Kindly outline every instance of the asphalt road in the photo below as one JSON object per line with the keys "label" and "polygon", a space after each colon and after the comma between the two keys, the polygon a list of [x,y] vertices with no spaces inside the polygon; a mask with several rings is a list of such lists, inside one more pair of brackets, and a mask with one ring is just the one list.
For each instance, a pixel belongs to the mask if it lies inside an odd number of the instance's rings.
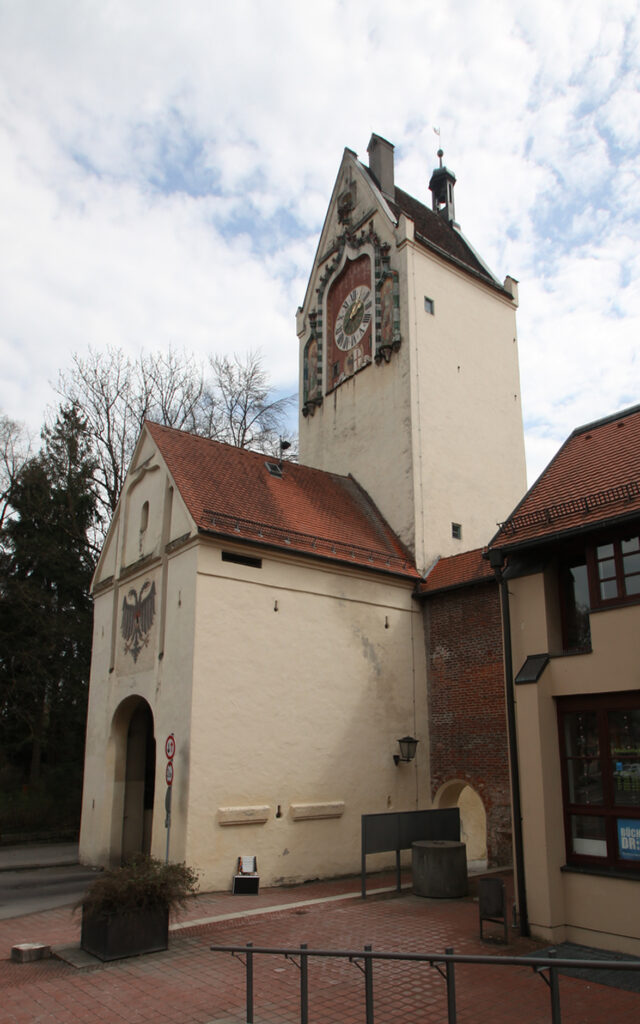
{"label": "asphalt road", "polygon": [[7,919],[72,904],[78,901],[96,874],[96,870],[75,864],[71,865],[0,871],[0,919]]}

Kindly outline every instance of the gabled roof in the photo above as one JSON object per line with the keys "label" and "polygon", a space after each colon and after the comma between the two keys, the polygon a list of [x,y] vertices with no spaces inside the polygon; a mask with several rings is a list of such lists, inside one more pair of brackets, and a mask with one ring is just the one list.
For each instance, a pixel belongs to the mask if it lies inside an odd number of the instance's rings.
{"label": "gabled roof", "polygon": [[460,587],[495,581],[495,575],[488,562],[483,556],[484,549],[478,548],[457,555],[441,558],[435,563],[418,587],[418,595],[428,595],[447,590]]}
{"label": "gabled roof", "polygon": [[465,269],[500,291],[506,291],[487,269],[460,233],[447,222],[444,218],[404,191],[395,186],[395,203],[390,205],[397,218],[401,212],[414,222],[415,237],[417,242],[460,265]]}
{"label": "gabled roof", "polygon": [[[396,222],[402,213],[414,222],[414,234],[416,242],[459,266],[511,298],[513,297],[494,276],[478,256],[459,230],[455,228],[443,217],[398,187],[394,185],[394,200],[384,193],[384,198]],[[379,185],[369,167],[358,161],[361,168],[379,190]]]}
{"label": "gabled roof", "polygon": [[277,465],[276,459],[147,421],[145,425],[163,457],[183,500],[199,531],[245,543],[258,544],[416,579],[419,575],[410,555],[385,521],[371,500],[354,479],[287,462],[282,463],[282,477],[272,475],[266,464]]}
{"label": "gabled roof", "polygon": [[640,404],[576,429],[571,435],[492,540],[490,546],[506,550],[597,527],[640,515]]}

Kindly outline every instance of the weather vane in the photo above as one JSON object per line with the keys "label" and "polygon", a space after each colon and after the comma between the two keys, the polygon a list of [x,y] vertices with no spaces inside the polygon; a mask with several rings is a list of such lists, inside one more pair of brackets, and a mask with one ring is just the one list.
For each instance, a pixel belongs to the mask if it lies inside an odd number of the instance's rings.
{"label": "weather vane", "polygon": [[[439,158],[441,168],[443,165],[442,161],[443,155],[443,150],[441,144],[437,152],[437,155]],[[433,126],[433,130],[436,135],[440,138],[441,132],[439,127]]]}

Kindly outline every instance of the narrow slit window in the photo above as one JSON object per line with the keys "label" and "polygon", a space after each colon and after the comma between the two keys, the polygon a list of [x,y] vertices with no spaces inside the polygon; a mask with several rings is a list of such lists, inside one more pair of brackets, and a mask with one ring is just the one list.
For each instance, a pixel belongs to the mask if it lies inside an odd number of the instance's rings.
{"label": "narrow slit window", "polygon": [[145,501],[142,506],[141,510],[140,521],[140,532],[143,533],[145,532],[148,526],[149,516],[149,502]]}
{"label": "narrow slit window", "polygon": [[453,539],[461,540],[462,536],[462,526],[458,523],[452,522],[451,527],[451,534]]}
{"label": "narrow slit window", "polygon": [[424,305],[425,311],[431,315],[434,315],[435,309],[434,300],[426,296],[424,298]]}

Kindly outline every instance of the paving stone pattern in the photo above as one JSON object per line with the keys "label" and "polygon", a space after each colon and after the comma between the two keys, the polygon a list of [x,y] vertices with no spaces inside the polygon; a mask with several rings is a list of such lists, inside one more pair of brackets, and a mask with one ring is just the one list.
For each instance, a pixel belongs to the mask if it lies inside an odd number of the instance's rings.
{"label": "paving stone pattern", "polygon": [[[243,964],[229,954],[209,951],[212,944],[246,944],[294,947],[305,941],[310,948],[361,949],[366,943],[381,951],[442,952],[449,945],[458,953],[524,954],[543,947],[533,941],[515,938],[507,949],[498,942],[480,943],[477,904],[472,900],[429,900],[406,893],[367,898],[324,899],[358,893],[359,879],[260,892],[260,896],[205,895],[191,901],[182,929],[172,931],[169,951],[78,969],[57,959],[17,965],[9,960],[11,946],[22,941],[41,941],[57,945],[79,941],[79,919],[66,909],[0,922],[0,1001],[0,1024],[172,1024],[237,1024],[245,1019],[245,976]],[[460,964],[456,969],[458,1024],[541,1024],[551,1021],[548,988],[531,969],[507,965],[492,968]],[[446,1024],[446,982],[430,965],[389,962],[374,964],[374,1018],[381,1024]],[[336,960],[309,962],[310,1024],[364,1024],[364,977],[356,965]],[[640,1018],[640,994],[568,977],[560,978],[562,1024],[636,1024]],[[255,955],[255,1024],[292,1024],[299,1020],[299,967],[282,957]],[[228,919],[228,915],[271,908],[269,912]]]}

